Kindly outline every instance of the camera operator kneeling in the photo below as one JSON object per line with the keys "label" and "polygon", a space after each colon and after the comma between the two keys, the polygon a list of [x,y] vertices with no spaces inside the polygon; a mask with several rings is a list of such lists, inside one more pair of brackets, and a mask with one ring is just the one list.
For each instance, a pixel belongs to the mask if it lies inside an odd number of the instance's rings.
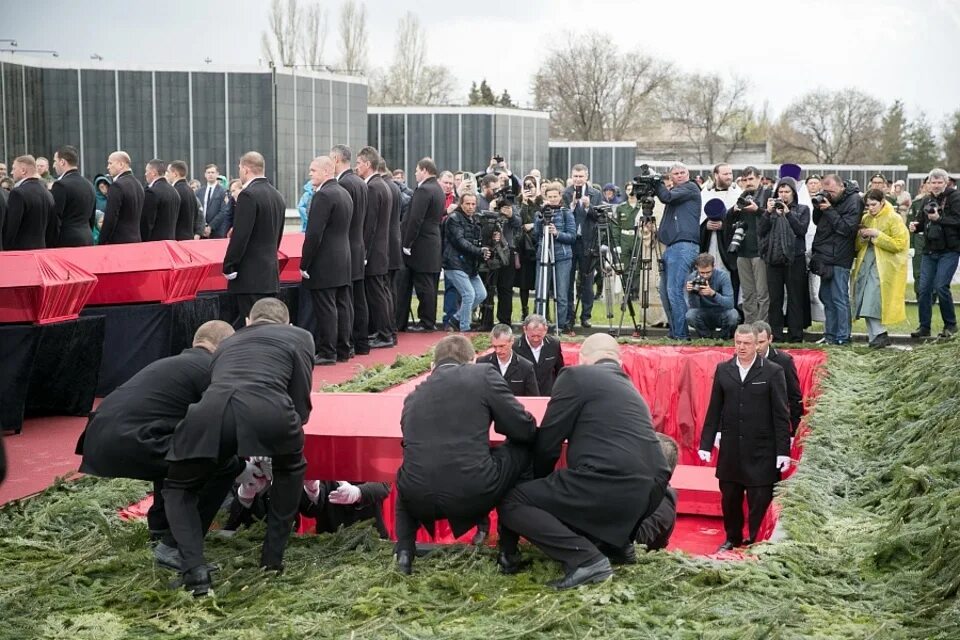
{"label": "camera operator kneeling", "polygon": [[685,321],[696,331],[699,338],[711,338],[715,329],[720,329],[722,339],[730,339],[740,319],[734,305],[732,284],[728,273],[714,268],[715,260],[711,254],[701,253],[694,261],[695,271],[688,276],[686,286],[688,308]]}

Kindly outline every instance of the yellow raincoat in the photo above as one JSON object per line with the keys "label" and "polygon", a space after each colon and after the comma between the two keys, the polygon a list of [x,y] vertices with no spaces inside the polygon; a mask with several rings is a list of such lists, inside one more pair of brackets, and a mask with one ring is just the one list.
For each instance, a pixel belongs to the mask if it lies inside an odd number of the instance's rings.
{"label": "yellow raincoat", "polygon": [[[888,201],[884,205],[875,217],[868,212],[863,215],[861,222],[862,227],[879,229],[880,233],[873,241],[881,291],[882,313],[881,322],[885,325],[891,325],[906,321],[905,300],[909,255],[909,233],[901,217]],[[864,240],[858,233],[856,237],[857,254],[850,282],[856,282],[857,274],[865,256],[870,240]]]}

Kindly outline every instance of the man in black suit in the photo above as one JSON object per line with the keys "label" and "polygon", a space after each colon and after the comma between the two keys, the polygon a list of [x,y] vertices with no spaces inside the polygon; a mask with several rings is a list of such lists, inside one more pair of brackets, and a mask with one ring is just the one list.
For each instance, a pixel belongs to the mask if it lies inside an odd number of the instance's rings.
{"label": "man in black suit", "polygon": [[5,217],[2,227],[2,246],[5,251],[19,250],[42,249],[49,246],[55,246],[58,239],[58,229],[56,216],[54,212],[54,198],[37,174],[35,159],[31,155],[17,157],[13,163],[12,172],[16,185],[10,193]]}
{"label": "man in black suit", "polygon": [[[462,535],[491,510],[514,484],[529,463],[529,447],[536,435],[536,421],[512,395],[502,376],[488,366],[473,366],[475,355],[472,344],[460,334],[442,338],[435,348],[433,373],[405,398],[401,418],[403,442],[403,460],[397,475],[398,496],[396,506],[397,562],[401,572],[409,574],[412,570],[416,533],[421,523],[431,532],[435,519],[447,518],[456,536]],[[491,420],[496,431],[508,438],[505,444],[491,449],[488,437]]]}
{"label": "man in black suit", "polygon": [[349,359],[350,339],[352,330],[350,300],[350,258],[351,254],[349,237],[350,223],[353,212],[353,204],[348,192],[334,179],[334,162],[328,157],[317,157],[310,164],[310,179],[315,191],[311,200],[301,259],[302,286],[310,292],[318,327],[315,341],[317,350],[315,365],[334,365],[338,361],[345,362]]}
{"label": "man in black suit", "polygon": [[244,154],[239,163],[238,174],[244,185],[236,200],[233,232],[224,257],[223,272],[228,281],[227,290],[236,297],[239,314],[233,326],[241,326],[256,301],[265,297],[276,297],[279,293],[279,266],[277,254],[284,227],[285,204],[282,195],[264,178],[265,164],[262,154],[252,151]]}
{"label": "man in black suit", "polygon": [[798,374],[795,363],[791,355],[785,351],[772,347],[772,329],[770,325],[762,320],[753,323],[758,333],[758,352],[760,356],[778,365],[784,370],[787,392],[787,398],[790,417],[790,435],[792,440],[804,414],[804,402]]}
{"label": "man in black suit", "polygon": [[390,492],[390,484],[380,482],[310,481],[304,484],[304,490],[301,496],[299,510],[302,515],[315,519],[315,533],[335,533],[342,527],[347,527],[358,522],[371,520],[383,540],[390,539],[383,519],[382,504]]}
{"label": "man in black suit", "polygon": [[[653,428],[649,408],[620,366],[619,346],[610,334],[593,334],[584,341],[579,354],[581,366],[566,368],[557,381],[538,434],[533,455],[533,472],[536,479],[519,485],[507,495],[499,509],[502,526],[500,564],[504,574],[519,570],[518,536],[522,536],[565,566],[565,576],[551,585],[560,590],[607,579],[612,575],[611,560],[616,563],[636,562],[632,537],[639,522],[657,509],[665,493],[670,473]],[[554,470],[564,441],[567,441],[567,468]]]}
{"label": "man in black suit", "polygon": [[166,179],[174,188],[179,196],[179,205],[175,229],[175,241],[199,239],[196,229],[197,219],[199,215],[199,207],[196,194],[190,187],[187,180],[187,175],[189,171],[187,163],[183,161],[177,160],[169,164],[166,173]]}
{"label": "man in black suit", "polygon": [[391,330],[389,284],[387,280],[389,256],[389,243],[390,217],[393,206],[391,190],[376,171],[381,157],[376,149],[370,146],[362,148],[357,155],[356,174],[366,181],[368,188],[367,209],[364,222],[364,245],[366,253],[366,261],[364,273],[364,287],[369,315],[370,348],[385,348],[394,346]]}
{"label": "man in black suit", "polygon": [[332,147],[329,156],[335,165],[335,173],[338,183],[348,191],[353,204],[353,211],[350,223],[351,274],[352,284],[351,293],[352,315],[351,322],[352,330],[351,349],[357,355],[367,355],[370,349],[368,335],[369,314],[364,287],[364,276],[366,253],[364,242],[364,233],[368,195],[368,187],[365,181],[351,170],[352,151],[347,145],[338,144]]}
{"label": "man in black suit", "polygon": [[79,154],[76,148],[71,146],[63,146],[54,153],[54,168],[60,177],[49,187],[55,203],[54,212],[59,225],[59,237],[55,247],[89,246],[93,244],[92,225],[95,221],[95,191],[92,183],[78,172]]}
{"label": "man in black suit", "polygon": [[512,328],[505,324],[499,324],[494,326],[490,334],[491,346],[494,352],[477,358],[477,364],[488,364],[494,367],[503,377],[515,396],[541,396],[533,363],[514,351],[514,337]]}
{"label": "man in black suit", "polygon": [[392,205],[389,224],[388,239],[388,272],[387,279],[389,299],[390,331],[393,344],[397,345],[397,298],[398,276],[403,266],[403,256],[401,244],[400,220],[402,195],[399,187],[393,180],[385,162],[381,157],[378,170],[383,181],[390,190]]}
{"label": "man in black suit", "polygon": [[[726,551],[754,541],[762,521],[772,500],[774,484],[780,480],[780,473],[789,469],[790,419],[787,403],[787,390],[784,372],[780,366],[759,356],[757,352],[757,331],[753,325],[739,325],[734,336],[735,357],[716,366],[710,402],[704,421],[698,455],[703,462],[710,462],[714,446],[719,446],[716,474],[719,482],[726,539],[718,551]],[[745,492],[748,506],[748,539],[743,538],[743,506]]]}
{"label": "man in black suit", "polygon": [[122,151],[114,151],[108,158],[107,170],[112,179],[107,195],[107,202],[98,243],[102,245],[141,242],[140,221],[144,197],[144,190],[139,180],[135,178],[130,168],[130,156]]}
{"label": "man in black suit", "polygon": [[[434,331],[436,327],[437,285],[442,260],[440,224],[445,211],[445,195],[437,180],[437,167],[431,158],[424,158],[418,162],[416,169],[417,188],[414,192],[408,211],[401,224],[402,248],[404,267],[401,271],[398,290],[397,321],[399,330],[415,332]],[[418,313],[419,323],[408,327],[412,295],[415,288],[419,302]]]}
{"label": "man in black suit", "polygon": [[551,395],[555,380],[564,366],[564,362],[560,342],[553,337],[547,335],[548,331],[548,325],[546,320],[542,315],[530,314],[523,322],[523,335],[518,338],[514,345],[514,351],[534,364],[538,386],[541,395],[547,396]]}
{"label": "man in black suit", "polygon": [[[153,362],[108,395],[91,415],[85,430],[77,442],[76,453],[82,456],[79,470],[86,474],[114,478],[130,478],[152,481],[154,485],[154,502],[146,515],[152,539],[160,540],[153,553],[162,566],[179,570],[179,555],[167,522],[162,491],[168,465],[165,459],[176,427],[184,417],[190,405],[200,400],[209,383],[212,358],[220,343],[235,332],[226,322],[215,320],[202,324],[194,335],[193,346],[176,355]],[[206,493],[199,510],[207,528],[222,502],[222,496]]]}
{"label": "man in black suit", "polygon": [[245,466],[242,458],[261,456],[271,457],[273,474],[265,539],[259,564],[264,570],[282,572],[284,552],[298,508],[306,464],[302,454],[304,440],[303,425],[310,415],[314,344],[309,332],[290,325],[287,307],[275,298],[264,298],[253,305],[247,324],[218,349],[212,364],[210,385],[200,402],[191,405],[170,442],[167,459],[170,464],[163,491],[170,528],[180,551],[183,586],[195,595],[205,595],[211,587],[210,572],[203,555],[204,530],[198,511],[199,494],[205,485],[216,482],[221,502],[233,484],[222,480],[235,477]]}
{"label": "man in black suit", "polygon": [[145,192],[140,224],[142,241],[174,240],[176,236],[176,228],[180,207],[180,196],[176,189],[167,181],[164,175],[167,165],[161,159],[151,159],[145,167],[144,178],[147,185]]}
{"label": "man in black suit", "polygon": [[226,192],[219,181],[219,171],[216,164],[209,164],[205,167],[204,174],[206,183],[198,194],[200,200],[205,221],[203,237],[216,238],[225,238],[229,229],[229,201],[226,197]]}

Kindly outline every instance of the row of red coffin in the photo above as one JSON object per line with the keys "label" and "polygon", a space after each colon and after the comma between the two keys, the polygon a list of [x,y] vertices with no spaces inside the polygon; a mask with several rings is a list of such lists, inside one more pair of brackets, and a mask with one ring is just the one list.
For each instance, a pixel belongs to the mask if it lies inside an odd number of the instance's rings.
{"label": "row of red coffin", "polygon": [[[228,242],[227,238],[184,241],[167,241],[26,251],[0,252],[0,323],[29,323],[44,324],[75,319],[84,306],[142,303],[172,303],[195,298],[199,292],[225,290],[227,283],[222,273],[222,265]],[[299,271],[303,240],[303,233],[283,235],[278,254],[281,283],[298,283],[301,279]]]}

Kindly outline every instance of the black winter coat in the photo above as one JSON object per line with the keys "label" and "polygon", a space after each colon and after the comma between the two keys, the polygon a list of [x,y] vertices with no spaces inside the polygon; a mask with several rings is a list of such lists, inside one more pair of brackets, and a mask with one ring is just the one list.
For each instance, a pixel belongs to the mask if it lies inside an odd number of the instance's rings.
{"label": "black winter coat", "polygon": [[162,177],[145,189],[144,199],[140,225],[142,242],[151,241],[172,240],[176,239],[176,229],[180,206],[180,193]]}
{"label": "black winter coat", "polygon": [[391,210],[388,235],[388,270],[393,271],[401,269],[404,265],[401,243],[401,206],[402,194],[399,186],[387,175],[382,175],[382,179],[391,192]]}
{"label": "black winter coat", "polygon": [[436,178],[431,175],[413,193],[408,210],[401,223],[402,248],[410,249],[411,255],[403,255],[404,264],[412,271],[423,273],[439,273],[441,269],[441,235],[440,224],[445,211],[445,196]]}
{"label": "black winter coat", "polygon": [[477,275],[482,256],[481,239],[481,226],[476,215],[468,216],[458,209],[446,219],[442,226],[445,237],[442,266],[444,270],[456,270],[465,272],[470,277]]}
{"label": "black winter coat", "polygon": [[311,289],[321,289],[341,287],[351,284],[350,251],[350,223],[354,207],[348,192],[332,178],[326,182],[314,193],[311,202],[303,245],[301,263],[301,269],[308,272],[310,278],[302,281],[303,288]]}
{"label": "black winter coat", "polygon": [[25,180],[11,191],[8,197],[6,217],[3,222],[2,237],[2,246],[6,251],[40,249],[57,246],[58,234],[57,220],[54,210],[55,205],[53,197],[43,182],[36,178],[31,178]]}
{"label": "black winter coat", "polygon": [[368,187],[365,181],[348,168],[338,179],[339,184],[346,189],[350,196],[353,204],[353,213],[351,218],[349,234],[351,254],[351,281],[363,280],[365,269],[364,261],[366,253],[364,243],[364,236],[365,222],[367,211]]}
{"label": "black winter coat", "polygon": [[790,354],[770,346],[767,355],[769,361],[779,365],[784,371],[787,394],[787,399],[791,425],[790,434],[793,438],[804,412],[803,396],[794,360]]}
{"label": "black winter coat", "polygon": [[393,208],[393,201],[392,192],[380,175],[374,174],[368,182],[368,204],[364,226],[364,243],[366,254],[365,276],[378,276],[387,275],[389,268],[389,240],[391,215]]}
{"label": "black winter coat", "polygon": [[199,205],[196,194],[190,187],[185,179],[181,179],[176,182],[174,187],[179,196],[179,204],[175,227],[175,241],[192,240],[195,235],[197,219],[199,215]]}
{"label": "black winter coat", "polygon": [[279,291],[279,266],[277,255],[284,228],[285,204],[282,196],[265,178],[259,177],[249,182],[239,195],[235,209],[234,229],[224,257],[223,271],[226,275],[235,272],[239,275],[227,284],[228,293],[245,293],[268,294],[277,295]]}
{"label": "black winter coat", "polygon": [[[787,257],[791,258],[804,255],[806,251],[806,235],[809,225],[811,216],[809,207],[795,202],[788,207],[787,213],[783,216],[788,223],[791,231],[790,238],[792,244],[788,247],[790,251]],[[764,211],[758,220],[758,230],[759,244],[761,248],[761,256],[767,264],[789,264],[789,262],[771,262],[772,239],[771,232],[773,228],[774,220],[780,214]]]}
{"label": "black winter coat", "polygon": [[824,265],[833,265],[848,269],[852,268],[855,255],[855,238],[863,212],[863,200],[857,186],[845,181],[845,189],[838,202],[834,203],[824,211],[814,206],[813,219],[816,229],[811,251],[813,255],[819,257]]}
{"label": "black winter coat", "polygon": [[89,246],[93,244],[91,220],[94,220],[96,206],[94,185],[75,169],[71,169],[53,183],[50,190],[55,202],[55,213],[59,226],[59,237],[55,247]]}
{"label": "black winter coat", "polygon": [[[925,234],[924,253],[934,253],[946,251],[960,251],[960,191],[954,188],[947,188],[939,197],[929,194],[922,199],[916,219],[918,223],[916,232]],[[939,209],[940,219],[935,222],[929,220],[927,214],[923,212],[923,208],[930,202],[936,202]]]}

